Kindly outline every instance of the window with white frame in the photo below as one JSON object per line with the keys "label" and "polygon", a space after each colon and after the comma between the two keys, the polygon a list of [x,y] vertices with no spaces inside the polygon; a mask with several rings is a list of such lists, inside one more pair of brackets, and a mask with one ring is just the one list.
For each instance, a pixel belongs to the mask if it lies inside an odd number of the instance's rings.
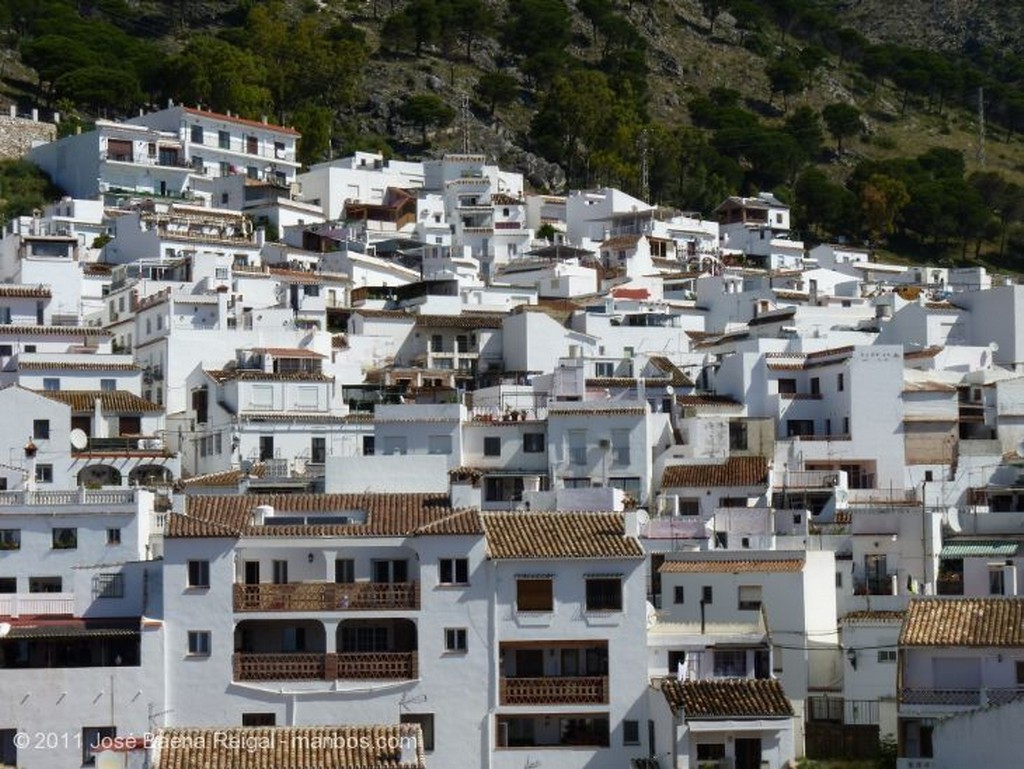
{"label": "window with white frame", "polygon": [[897,653],[895,649],[880,649],[877,654],[877,662],[884,664],[894,664],[897,660]]}
{"label": "window with white frame", "polygon": [[627,429],[616,429],[611,431],[612,461],[612,466],[628,466],[631,460],[630,451],[630,431]]}
{"label": "window with white frame", "polygon": [[439,562],[439,583],[446,585],[464,585],[469,583],[469,562],[468,558],[442,558]]}
{"label": "window with white frame", "polygon": [[451,653],[463,653],[467,651],[467,632],[466,628],[446,628],[444,632],[445,634],[445,651]]}
{"label": "window with white frame", "polygon": [[428,437],[428,453],[436,455],[450,455],[452,452],[452,440],[450,435],[432,435]]}
{"label": "window with white frame", "polygon": [[189,656],[209,656],[211,652],[211,632],[206,630],[189,630],[187,636]]}
{"label": "window with white frame", "polygon": [[738,609],[746,611],[753,610],[759,610],[762,602],[762,589],[760,585],[748,586],[741,586],[738,587]]}
{"label": "window with white frame", "polygon": [[595,363],[595,376],[601,378],[609,378],[614,376],[615,366],[613,362],[605,361]]}

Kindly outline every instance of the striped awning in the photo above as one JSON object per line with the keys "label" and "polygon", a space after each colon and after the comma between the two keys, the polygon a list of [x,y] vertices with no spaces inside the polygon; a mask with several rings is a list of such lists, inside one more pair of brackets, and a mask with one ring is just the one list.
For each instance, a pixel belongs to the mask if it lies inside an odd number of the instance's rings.
{"label": "striped awning", "polygon": [[964,540],[962,541],[947,541],[940,553],[940,558],[949,559],[988,557],[998,557],[1002,558],[1016,556],[1021,542],[1009,540]]}

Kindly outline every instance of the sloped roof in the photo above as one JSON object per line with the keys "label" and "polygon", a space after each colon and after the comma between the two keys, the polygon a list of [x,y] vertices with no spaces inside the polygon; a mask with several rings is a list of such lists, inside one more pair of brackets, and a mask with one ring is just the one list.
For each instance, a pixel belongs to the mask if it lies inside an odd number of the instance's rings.
{"label": "sloped roof", "polygon": [[686,721],[704,719],[740,719],[789,718],[794,715],[793,708],[778,679],[718,679],[685,681],[667,678],[662,681],[662,692],[674,714],[683,716]]}
{"label": "sloped roof", "polygon": [[932,598],[911,600],[898,642],[903,646],[1024,647],[1024,598],[1001,597],[997,598]]}
{"label": "sloped roof", "polygon": [[901,623],[906,615],[906,611],[888,610],[861,610],[849,612],[841,617],[839,622],[847,624]]}
{"label": "sloped roof", "polygon": [[798,572],[803,569],[804,562],[803,558],[771,559],[762,559],[738,557],[732,560],[705,559],[681,560],[666,560],[659,568],[660,573],[780,573]]}
{"label": "sloped roof", "polygon": [[955,558],[988,557],[1006,558],[1015,556],[1018,552],[1021,542],[1012,540],[948,540],[944,543],[939,558]]}
{"label": "sloped roof", "polygon": [[[160,729],[155,740],[160,749],[154,752],[154,769],[224,769],[351,769],[422,769],[424,765],[424,746],[420,725],[408,724],[386,725],[279,727],[176,727]],[[403,752],[402,745],[411,747]]]}
{"label": "sloped roof", "polygon": [[511,513],[487,513],[482,516],[489,556],[494,559],[578,559],[601,558],[631,559],[642,558],[644,551],[638,540],[625,534],[624,517],[621,513],[606,512],[515,512]]}
{"label": "sloped roof", "polygon": [[300,136],[299,132],[292,128],[243,118],[211,111],[188,107],[184,107],[184,111],[189,114],[201,117],[229,122],[247,126],[296,136]]}
{"label": "sloped roof", "polygon": [[479,329],[494,329],[501,328],[505,316],[494,314],[464,314],[457,315],[422,314],[415,316],[415,325],[421,327]]}
{"label": "sloped roof", "polygon": [[97,356],[101,359],[96,362],[41,361],[37,360],[18,360],[18,370],[24,371],[43,370],[41,371],[62,370],[99,371],[141,371],[140,367],[133,363],[102,363],[102,356]]}
{"label": "sloped roof", "polygon": [[[270,537],[296,536],[407,536],[427,524],[449,516],[453,513],[447,495],[406,493],[386,494],[303,494],[198,495],[188,498],[187,515],[173,514],[168,516],[166,536],[171,538],[263,536]],[[269,505],[280,514],[337,514],[355,510],[367,512],[365,523],[255,526],[251,523],[252,510],[260,505]]]}
{"label": "sloped roof", "polygon": [[743,486],[760,486],[768,483],[768,461],[762,456],[731,456],[723,463],[674,465],[665,468],[661,482],[661,488],[693,488]]}
{"label": "sloped roof", "polygon": [[158,412],[163,411],[163,407],[127,391],[115,390],[110,391],[102,390],[58,390],[54,391],[36,390],[39,394],[52,400],[68,404],[74,412],[92,411],[98,398],[101,402],[101,408],[104,413],[112,413],[131,414],[147,412]]}
{"label": "sloped roof", "polygon": [[46,285],[6,284],[0,284],[0,297],[11,298],[50,298],[52,295],[51,288]]}
{"label": "sloped roof", "polygon": [[417,536],[442,535],[482,535],[484,531],[480,513],[476,508],[458,511],[417,528],[413,533]]}

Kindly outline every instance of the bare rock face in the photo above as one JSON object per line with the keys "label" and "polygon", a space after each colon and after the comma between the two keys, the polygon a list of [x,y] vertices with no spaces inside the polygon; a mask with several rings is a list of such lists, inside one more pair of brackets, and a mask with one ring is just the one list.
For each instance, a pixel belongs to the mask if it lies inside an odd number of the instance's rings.
{"label": "bare rock face", "polygon": [[856,27],[870,40],[892,42],[912,47],[949,51],[959,51],[974,45],[992,46],[1021,53],[1024,49],[1024,40],[1016,33],[1024,23],[1024,5],[1015,2],[995,3],[990,0],[902,0],[896,3],[889,0],[844,0],[837,4],[840,16],[849,24]]}

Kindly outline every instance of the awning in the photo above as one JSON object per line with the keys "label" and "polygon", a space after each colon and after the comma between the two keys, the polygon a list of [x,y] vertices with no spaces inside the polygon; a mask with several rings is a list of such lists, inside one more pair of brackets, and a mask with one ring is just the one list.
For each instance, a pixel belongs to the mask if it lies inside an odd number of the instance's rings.
{"label": "awning", "polygon": [[975,540],[973,541],[947,541],[939,554],[939,558],[950,559],[989,557],[998,557],[1003,558],[1016,556],[1021,542],[1008,540],[987,540],[983,541]]}

